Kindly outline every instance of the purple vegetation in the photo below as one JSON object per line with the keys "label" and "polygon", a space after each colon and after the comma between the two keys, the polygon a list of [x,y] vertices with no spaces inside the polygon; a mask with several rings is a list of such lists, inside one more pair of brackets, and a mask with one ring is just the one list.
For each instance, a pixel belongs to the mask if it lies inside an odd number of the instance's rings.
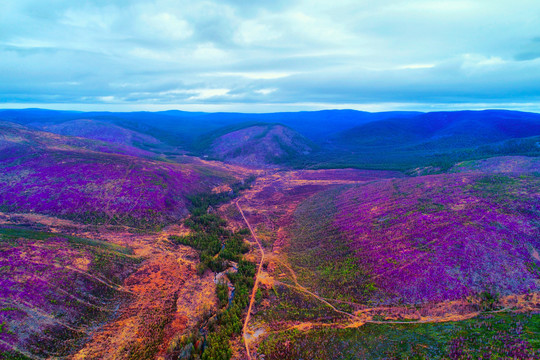
{"label": "purple vegetation", "polygon": [[283,161],[295,156],[308,154],[313,151],[313,147],[307,139],[295,131],[282,125],[263,124],[252,126],[224,134],[213,141],[209,150],[209,154],[214,157],[234,163],[251,166],[265,167],[271,164],[275,164]]}
{"label": "purple vegetation", "polygon": [[[133,269],[137,261],[118,252],[126,250],[109,245],[93,242],[86,243],[84,239],[69,239],[49,233],[23,231],[17,236],[18,229],[3,229],[0,238],[0,324],[3,324],[0,333],[0,351],[21,350],[40,356],[61,356],[73,351],[78,341],[85,338],[90,332],[90,326],[96,322],[103,321],[114,315],[114,305],[119,299],[120,285]],[[9,235],[12,230],[16,235]]]}
{"label": "purple vegetation", "polygon": [[56,124],[49,125],[35,124],[47,131],[63,135],[74,136],[98,140],[130,146],[143,145],[159,145],[160,141],[151,136],[121,127],[107,122],[89,119],[78,119]]}
{"label": "purple vegetation", "polygon": [[61,149],[66,150],[85,151],[85,150],[145,157],[154,157],[155,154],[124,144],[119,144],[60,135],[32,129],[16,124],[10,122],[0,121],[0,150],[10,153],[15,152],[19,154],[32,154],[46,149],[53,150],[57,150]]}
{"label": "purple vegetation", "polygon": [[0,210],[12,212],[33,212],[63,217],[83,222],[130,225],[139,227],[153,226],[179,219],[187,214],[188,195],[211,188],[223,180],[224,173],[217,170],[203,169],[195,165],[175,164],[115,154],[108,154],[78,149],[38,149],[33,151],[27,146],[20,147],[14,146],[3,150],[0,159]]}
{"label": "purple vegetation", "polygon": [[494,157],[486,159],[470,161],[464,161],[459,163],[452,167],[451,172],[476,172],[499,173],[514,173],[535,172],[540,173],[540,158],[521,156],[502,156],[500,157]]}
{"label": "purple vegetation", "polygon": [[538,274],[532,269],[540,263],[538,256],[540,248],[539,208],[540,200],[540,179],[536,177],[508,177],[452,174],[390,180],[355,187],[343,192],[337,200],[338,214],[334,223],[348,238],[361,267],[369,271],[382,299],[412,303],[458,299],[486,291],[504,295],[538,290]]}

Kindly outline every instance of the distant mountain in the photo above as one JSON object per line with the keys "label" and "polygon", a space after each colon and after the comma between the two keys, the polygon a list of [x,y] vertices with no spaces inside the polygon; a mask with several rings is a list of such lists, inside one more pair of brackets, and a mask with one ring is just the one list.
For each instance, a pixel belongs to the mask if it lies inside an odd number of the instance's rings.
{"label": "distant mountain", "polygon": [[346,143],[363,146],[384,146],[439,149],[446,148],[459,148],[489,144],[515,138],[521,138],[540,135],[540,114],[526,113],[511,111],[487,110],[483,111],[435,112],[418,115],[410,118],[389,119],[367,123],[340,133],[337,138]]}
{"label": "distant mountain", "polygon": [[285,126],[278,124],[262,124],[251,124],[243,126],[231,127],[225,128],[210,134],[201,140],[202,144],[208,143],[206,153],[211,157],[233,163],[252,166],[261,166],[265,167],[275,164],[279,164],[295,158],[309,154],[315,147],[309,140],[295,131]]}
{"label": "distant mountain", "polygon": [[320,111],[286,112],[256,114],[242,113],[211,113],[201,114],[191,119],[210,126],[215,123],[232,124],[251,122],[278,123],[289,127],[300,133],[310,139],[317,142],[325,141],[332,135],[359,125],[365,123],[387,119],[409,118],[421,114],[420,112],[384,112],[374,113],[352,110],[322,110]]}
{"label": "distant mountain", "polygon": [[87,119],[110,123],[136,131],[150,135],[162,141],[175,145],[190,145],[191,141],[207,132],[217,130],[226,126],[250,122],[279,123],[288,126],[314,141],[323,141],[331,135],[367,122],[388,119],[409,118],[422,113],[416,112],[388,112],[372,113],[353,110],[332,110],[297,112],[265,113],[258,114],[244,113],[216,113],[188,112],[175,110],[158,112],[92,112],[58,111],[39,109],[24,109],[22,110],[0,110],[0,120],[9,121],[40,128],[45,125],[52,125],[72,120]]}
{"label": "distant mountain", "polygon": [[430,166],[442,171],[451,168],[455,163],[466,160],[474,160],[497,156],[515,155],[526,156],[540,156],[540,114],[498,110],[481,111],[436,112],[422,114],[407,118],[388,119],[366,123],[333,135],[322,151],[311,157],[313,167],[339,167],[354,166],[359,168],[403,170],[407,170],[419,167]]}
{"label": "distant mountain", "polygon": [[[213,158],[255,166],[265,166],[269,164],[286,164],[291,167],[302,168],[336,168],[349,167],[406,171],[428,166],[443,172],[463,160],[476,160],[496,156],[540,156],[540,114],[500,110],[444,112],[421,113],[417,112],[388,112],[372,113],[350,110],[335,110],[257,114],[241,113],[212,113],[175,111],[118,113],[108,112],[85,112],[27,109],[0,111],[0,121],[8,121],[39,129],[45,129],[57,133],[101,140],[148,151],[173,161],[182,154],[207,155]],[[297,133],[297,137],[284,133],[278,136],[286,146],[271,145],[267,140],[260,144],[248,135],[244,144],[240,148],[233,138],[238,134],[223,139],[223,148],[217,152],[211,150],[212,142],[222,135],[253,125],[262,124],[280,124]],[[303,146],[289,145],[304,143],[309,149]]]}

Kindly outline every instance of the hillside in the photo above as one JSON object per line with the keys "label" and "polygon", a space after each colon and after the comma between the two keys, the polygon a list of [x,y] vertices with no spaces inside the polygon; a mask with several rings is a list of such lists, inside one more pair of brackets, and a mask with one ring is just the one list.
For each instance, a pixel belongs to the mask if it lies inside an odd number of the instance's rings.
{"label": "hillside", "polygon": [[347,130],[336,135],[324,146],[324,150],[311,157],[312,167],[341,167],[352,166],[360,168],[408,170],[420,167],[431,167],[440,172],[446,171],[457,162],[468,160],[475,160],[498,156],[516,155],[523,156],[540,156],[540,114],[497,110],[481,111],[437,112],[427,113],[407,118],[373,121]]}
{"label": "hillside", "polygon": [[339,135],[339,139],[347,143],[364,146],[422,147],[436,149],[469,147],[494,143],[514,138],[522,138],[540,135],[540,115],[537,114],[495,110],[480,111],[436,112],[418,115],[407,119],[390,119],[373,122],[355,127]]}
{"label": "hillside", "polygon": [[[156,113],[86,113],[33,110],[0,112],[0,225],[0,358],[143,359],[209,358],[256,359],[445,358],[537,358],[539,352],[540,256],[540,185],[538,115],[503,111],[440,113],[365,113],[350,111],[262,114],[160,112]],[[285,123],[257,121],[282,117]]]}
{"label": "hillside", "polygon": [[172,243],[168,236],[186,235],[186,229],[182,225],[192,207],[195,195],[221,187],[227,189],[228,185],[244,177],[244,169],[187,157],[183,163],[159,161],[151,158],[148,152],[126,145],[55,134],[8,122],[0,122],[0,359],[91,358],[113,358],[118,359],[151,358],[158,353],[172,358],[181,352],[182,334],[188,334],[207,318],[209,312],[216,311],[217,301],[212,273],[197,273],[199,261],[195,250]]}
{"label": "hillside", "polygon": [[[284,164],[296,168],[354,168],[403,171],[421,167],[432,167],[438,171],[445,171],[457,162],[505,155],[540,156],[540,114],[498,110],[419,113],[415,112],[388,112],[372,113],[349,110],[330,110],[309,112],[256,114],[242,113],[212,113],[173,111],[120,113],[108,112],[76,112],[29,109],[0,111],[0,119],[40,129],[47,129],[53,132],[102,140],[147,151],[153,156],[164,156],[173,161],[185,154],[206,155],[222,160],[227,157],[231,162],[253,166],[266,166],[270,164]],[[248,146],[241,148],[233,138],[241,133],[233,134],[223,139],[225,153],[212,152],[212,142],[221,136],[258,124],[281,124],[289,129],[278,136],[285,146],[272,144],[267,141],[251,154],[246,150]],[[291,146],[291,138],[296,138],[292,143],[303,143],[308,146]],[[297,136],[293,136],[288,132],[297,132]],[[246,134],[248,143],[251,135]]]}
{"label": "hillside", "polygon": [[22,359],[21,354],[27,355],[24,359],[59,357],[67,355],[86,341],[91,329],[112,318],[123,299],[127,298],[122,283],[140,263],[140,259],[133,257],[131,249],[101,241],[92,240],[46,231],[38,231],[25,227],[0,225],[0,301],[2,308],[0,312],[0,323],[4,331],[0,331],[0,357],[9,359],[9,353],[16,349],[20,354],[13,353],[13,359]]}
{"label": "hillside", "polygon": [[146,157],[155,155],[146,151],[128,145],[111,143],[80,138],[63,136],[44,131],[34,129],[11,122],[4,121],[0,121],[0,149],[10,149],[10,151],[18,151],[24,153],[28,153],[45,149],[65,149],[91,151]]}
{"label": "hillside", "polygon": [[5,212],[32,212],[62,217],[82,222],[133,226],[137,227],[158,226],[187,216],[188,196],[201,191],[207,191],[215,186],[235,178],[218,166],[196,162],[189,164],[168,163],[132,156],[145,153],[140,150],[119,145],[95,142],[32,130],[20,126],[3,123],[1,129],[0,146],[2,150],[0,156],[0,209]]}
{"label": "hillside", "polygon": [[114,125],[120,127],[151,136],[164,143],[175,146],[180,146],[185,149],[198,148],[199,144],[196,140],[201,136],[225,127],[248,123],[280,123],[293,129],[314,141],[320,142],[328,139],[330,135],[335,134],[367,122],[389,119],[408,118],[421,114],[417,112],[387,112],[373,113],[351,110],[333,110],[253,114],[247,113],[212,113],[179,111],[175,110],[156,112],[92,112],[58,111],[39,109],[26,109],[22,110],[0,110],[0,120],[8,121],[39,128],[44,126],[51,127],[83,119]]}
{"label": "hillside", "polygon": [[502,157],[496,157],[472,161],[466,161],[458,163],[450,169],[450,172],[477,172],[500,173],[540,173],[540,157],[510,156],[504,156]]}
{"label": "hillside", "polygon": [[125,145],[133,147],[148,148],[153,148],[158,146],[161,142],[157,139],[149,135],[144,134],[109,123],[101,121],[88,119],[79,119],[63,122],[58,124],[44,125],[38,125],[43,130],[61,135],[74,136],[103,141]]}
{"label": "hillside", "polygon": [[540,274],[535,270],[540,264],[540,231],[538,217],[540,178],[536,175],[466,173],[462,174],[446,174],[382,181],[371,184],[339,188],[318,194],[309,199],[298,208],[290,247],[292,263],[306,270],[306,281],[330,296],[348,295],[351,301],[368,301],[384,304],[420,304],[428,302],[457,300],[488,293],[503,296],[538,291]]}
{"label": "hillside", "polygon": [[298,157],[308,155],[314,148],[310,141],[290,128],[277,124],[257,124],[239,128],[227,129],[221,129],[219,133],[211,135],[213,139],[209,140],[210,145],[206,151],[211,157],[237,164],[265,167],[287,162]]}
{"label": "hillside", "polygon": [[536,335],[540,329],[538,312],[540,281],[538,190],[540,184],[534,158],[504,157],[457,164],[464,173],[408,177],[398,172],[347,169],[321,170],[265,171],[239,201],[219,209],[235,226],[250,225],[264,253],[256,251],[254,257],[261,260],[262,268],[250,321],[247,326],[247,343],[256,359],[285,359],[416,358],[450,359],[499,357],[532,359],[537,357],[540,345]]}

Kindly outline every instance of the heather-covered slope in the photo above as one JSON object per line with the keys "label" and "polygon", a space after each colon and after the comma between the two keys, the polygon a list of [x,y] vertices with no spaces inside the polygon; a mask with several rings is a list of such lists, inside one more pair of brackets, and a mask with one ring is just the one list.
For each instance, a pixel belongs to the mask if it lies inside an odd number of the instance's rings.
{"label": "heather-covered slope", "polygon": [[21,153],[30,153],[47,149],[77,150],[75,151],[87,150],[108,153],[112,153],[146,157],[155,155],[143,150],[122,144],[117,144],[74,137],[69,137],[29,128],[12,122],[0,121],[0,150]]}
{"label": "heather-covered slope", "polygon": [[122,297],[126,295],[121,283],[137,265],[139,260],[131,256],[129,249],[103,242],[18,227],[1,226],[0,234],[0,359],[8,358],[19,359],[21,354],[42,358],[60,357],[72,353],[87,337],[96,326],[113,317]]}
{"label": "heather-covered slope", "polygon": [[450,169],[450,172],[477,172],[500,173],[540,173],[540,158],[536,157],[514,156],[506,156],[504,157],[496,157],[473,161],[466,161],[458,163]]}
{"label": "heather-covered slope", "polygon": [[289,259],[297,266],[301,268],[306,280],[324,293],[334,298],[344,296],[350,299],[396,304],[453,300],[488,293],[494,295],[520,294],[538,290],[540,286],[540,223],[540,179],[537,175],[492,175],[468,174],[448,174],[382,181],[370,184],[331,190],[314,196],[297,208]]}
{"label": "heather-covered slope", "polygon": [[242,127],[228,131],[224,129],[220,132],[224,134],[215,137],[212,141],[207,152],[210,156],[229,162],[244,165],[265,167],[265,166],[287,162],[300,156],[309,154],[313,150],[313,146],[310,141],[291,129],[282,125],[276,124],[257,124],[250,126]]}
{"label": "heather-covered slope", "polygon": [[230,178],[228,173],[215,166],[200,163],[176,164],[117,154],[104,153],[75,146],[81,144],[92,149],[100,149],[102,145],[82,139],[68,138],[53,134],[10,127],[2,129],[0,161],[0,209],[10,212],[32,212],[62,217],[86,223],[121,224],[139,227],[158,226],[181,218],[187,215],[188,196],[201,191],[206,191]]}
{"label": "heather-covered slope", "polygon": [[39,127],[43,130],[63,135],[74,136],[98,140],[125,145],[135,147],[143,147],[141,148],[155,147],[161,143],[159,140],[149,135],[141,133],[109,123],[101,121],[89,119],[77,119],[57,124],[43,125]]}

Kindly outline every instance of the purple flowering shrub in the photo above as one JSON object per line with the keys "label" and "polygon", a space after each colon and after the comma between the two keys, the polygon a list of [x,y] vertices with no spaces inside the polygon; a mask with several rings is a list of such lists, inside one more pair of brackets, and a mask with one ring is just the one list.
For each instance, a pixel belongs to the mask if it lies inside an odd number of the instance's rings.
{"label": "purple flowering shrub", "polygon": [[186,215],[188,202],[186,196],[210,188],[223,180],[224,172],[203,169],[191,164],[174,164],[122,155],[77,150],[40,150],[30,153],[27,148],[16,147],[3,150],[0,156],[0,210],[11,212],[33,212],[66,218],[88,223],[128,225],[138,227],[153,227],[179,219]]}
{"label": "purple flowering shrub", "polygon": [[337,212],[333,224],[346,238],[347,245],[355,254],[360,268],[369,273],[376,286],[379,300],[384,301],[415,303],[457,299],[484,292],[489,292],[504,295],[538,290],[538,273],[532,271],[540,262],[537,255],[540,248],[540,191],[540,178],[536,176],[514,176],[459,174],[446,174],[403,179],[387,180],[351,188],[340,193],[335,201]]}
{"label": "purple flowering shrub", "polygon": [[20,153],[24,153],[28,155],[47,149],[82,150],[98,151],[100,152],[121,154],[135,156],[152,157],[156,155],[152,153],[126,144],[121,144],[60,135],[28,128],[18,124],[4,121],[0,121],[0,150],[4,151],[8,150],[11,151],[16,150]]}
{"label": "purple flowering shrub", "polygon": [[0,333],[0,358],[3,352],[23,351],[30,354],[46,357],[63,356],[73,351],[89,334],[93,326],[108,319],[114,315],[116,306],[123,292],[121,286],[123,281],[136,267],[140,260],[126,255],[128,249],[109,244],[55,234],[15,228],[0,228],[0,324],[3,324]]}
{"label": "purple flowering shrub", "polygon": [[77,119],[55,124],[36,124],[44,130],[63,135],[74,136],[103,141],[111,143],[120,144],[131,146],[144,145],[157,145],[161,142],[153,137],[142,133],[118,126],[114,124],[92,119]]}
{"label": "purple flowering shrub", "polygon": [[290,128],[276,124],[261,124],[231,131],[216,138],[209,144],[208,153],[213,157],[230,162],[250,166],[266,167],[271,164],[281,163],[301,155],[309,154],[313,150],[313,146],[309,140]]}

